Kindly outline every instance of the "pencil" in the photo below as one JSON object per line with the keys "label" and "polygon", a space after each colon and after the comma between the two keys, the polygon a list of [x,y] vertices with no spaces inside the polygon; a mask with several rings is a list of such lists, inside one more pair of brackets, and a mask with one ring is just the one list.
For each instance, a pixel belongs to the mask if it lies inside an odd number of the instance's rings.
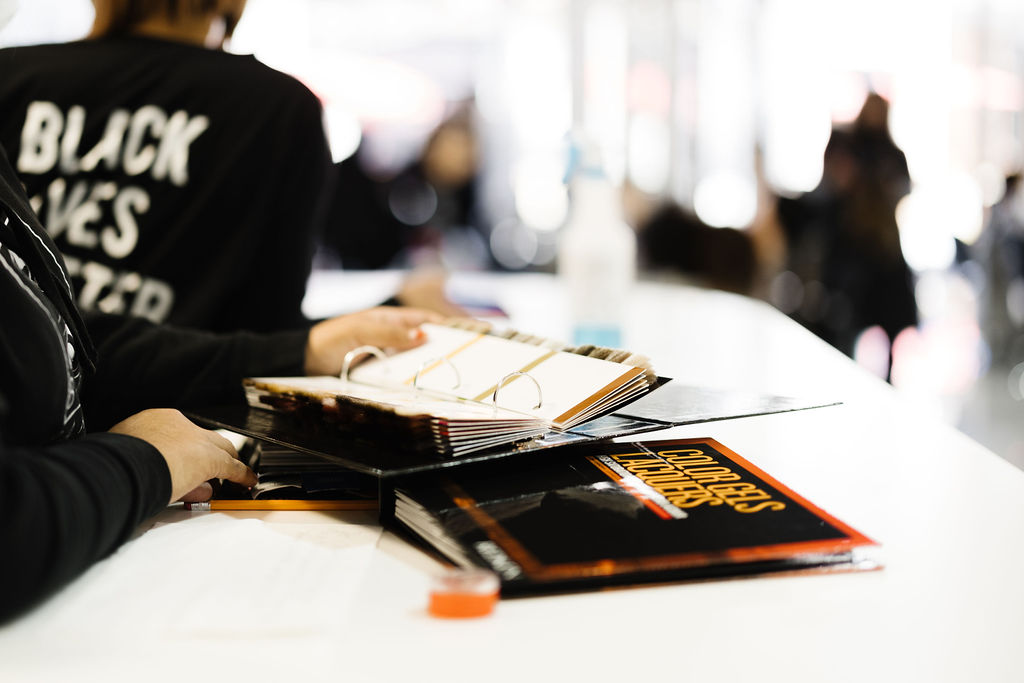
{"label": "pencil", "polygon": [[258,500],[244,499],[216,499],[205,502],[184,503],[184,509],[194,511],[239,510],[375,510],[379,507],[376,500],[301,500],[279,499]]}

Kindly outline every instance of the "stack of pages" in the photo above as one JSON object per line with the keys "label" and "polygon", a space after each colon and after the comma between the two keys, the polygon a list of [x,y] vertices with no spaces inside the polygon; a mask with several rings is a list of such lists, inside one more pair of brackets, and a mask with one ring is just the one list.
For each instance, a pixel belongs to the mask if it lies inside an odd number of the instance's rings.
{"label": "stack of pages", "polygon": [[571,348],[511,332],[503,335],[451,326],[424,324],[427,341],[416,349],[368,360],[341,377],[306,377],[248,378],[244,382],[249,405],[290,414],[311,429],[327,429],[417,451],[429,451],[452,457],[531,438],[553,430],[565,430],[612,410],[648,392],[657,379],[644,358],[626,352],[590,347]]}

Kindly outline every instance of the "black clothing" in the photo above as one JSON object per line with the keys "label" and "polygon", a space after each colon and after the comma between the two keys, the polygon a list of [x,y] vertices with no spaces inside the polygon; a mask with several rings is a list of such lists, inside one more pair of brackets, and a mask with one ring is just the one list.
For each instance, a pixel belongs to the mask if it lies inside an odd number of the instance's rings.
{"label": "black clothing", "polygon": [[[73,305],[64,266],[35,215],[28,211],[27,199],[0,148],[0,549],[0,623],[65,583],[124,542],[141,521],[166,506],[172,488],[163,456],[147,442],[122,434],[86,433],[86,428],[104,428],[144,408],[177,407],[228,399],[240,392],[240,378],[253,374],[301,374],[307,331],[258,336],[244,333],[227,336],[158,327],[147,321],[102,314],[89,315],[84,322]],[[95,358],[89,333],[97,345]]]}
{"label": "black clothing", "polygon": [[3,303],[0,333],[0,402],[4,427],[4,439],[12,444],[45,443],[77,437],[84,433],[85,427],[80,398],[83,361],[92,369],[93,348],[89,346],[84,324],[71,301],[73,297],[59,254],[42,232],[35,229],[34,217],[23,200],[23,193],[0,148],[0,299]]}
{"label": "black clothing", "polygon": [[319,101],[303,84],[248,57],[195,46],[139,37],[118,37],[61,44],[0,49],[0,136],[43,224],[65,257],[81,309],[126,314],[213,331],[286,329],[305,325],[300,309],[332,172]]}
{"label": "black clothing", "polygon": [[410,237],[411,228],[397,219],[388,206],[389,185],[386,181],[372,177],[364,168],[358,151],[334,166],[335,180],[333,197],[328,205],[326,226],[321,241],[321,259],[328,265],[339,266],[345,269],[379,269],[396,265]]}
{"label": "black clothing", "polygon": [[354,154],[335,165],[335,181],[332,200],[328,203],[327,218],[320,244],[320,258],[325,267],[340,267],[350,269],[407,268],[433,262],[440,258],[450,266],[472,269],[501,266],[491,258],[486,241],[487,232],[478,207],[476,181],[471,179],[459,185],[445,186],[430,180],[422,161],[415,161],[390,178],[376,177],[367,170],[360,148]]}
{"label": "black clothing", "polygon": [[676,204],[666,204],[656,209],[638,230],[638,244],[642,261],[647,269],[665,269],[682,273],[707,287],[740,293],[749,293],[753,287],[757,264],[753,242],[747,233],[733,228],[717,228],[706,225],[693,213]]}
{"label": "black clothing", "polygon": [[794,199],[779,199],[778,212],[788,245],[788,269],[801,279],[805,292],[803,305],[792,316],[827,342],[852,357],[858,336],[867,328],[879,325],[891,341],[904,329],[918,324],[913,275],[903,256],[895,214],[898,202],[910,189],[910,178],[905,157],[886,132],[855,125],[852,130],[834,129],[824,153],[822,180],[815,190]]}

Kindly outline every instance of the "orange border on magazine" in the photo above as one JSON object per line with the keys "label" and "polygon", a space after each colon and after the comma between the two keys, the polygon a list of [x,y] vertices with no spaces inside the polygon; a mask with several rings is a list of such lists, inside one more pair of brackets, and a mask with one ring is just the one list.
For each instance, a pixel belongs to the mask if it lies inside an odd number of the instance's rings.
{"label": "orange border on magazine", "polygon": [[[474,519],[492,541],[498,544],[522,569],[529,578],[539,581],[616,575],[645,570],[649,571],[696,568],[715,565],[726,559],[730,564],[791,558],[804,554],[840,552],[864,545],[876,545],[875,541],[842,522],[782,484],[759,468],[712,438],[693,438],[665,441],[663,447],[698,444],[709,445],[797,503],[846,534],[844,538],[793,542],[709,552],[684,553],[629,559],[621,559],[547,565],[542,563],[496,520],[479,507],[474,499],[456,484],[449,482],[446,487],[456,504]],[[628,447],[634,445],[627,442],[620,444]]]}

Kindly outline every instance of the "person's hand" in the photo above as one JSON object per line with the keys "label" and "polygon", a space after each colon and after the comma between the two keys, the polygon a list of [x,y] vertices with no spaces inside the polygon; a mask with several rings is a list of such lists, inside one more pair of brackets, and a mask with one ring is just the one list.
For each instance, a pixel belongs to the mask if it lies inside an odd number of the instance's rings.
{"label": "person's hand", "polygon": [[450,300],[447,295],[445,286],[447,277],[444,271],[430,268],[422,268],[413,271],[404,279],[395,297],[401,305],[433,311],[448,317],[469,317],[468,312]]}
{"label": "person's hand", "polygon": [[405,350],[422,344],[426,336],[419,327],[424,322],[441,322],[445,318],[431,311],[401,307],[382,306],[330,319],[317,324],[310,330],[305,357],[305,370],[307,375],[338,375],[341,371],[345,355],[350,351],[360,346],[371,345],[382,349]]}
{"label": "person's hand", "polygon": [[212,494],[212,488],[208,482],[213,479],[227,479],[245,486],[256,485],[256,475],[237,459],[239,455],[229,441],[215,432],[198,427],[178,411],[171,409],[153,409],[140,412],[113,426],[110,432],[130,435],[148,442],[158,450],[167,462],[172,484],[171,502],[182,500],[196,502],[209,499]]}

